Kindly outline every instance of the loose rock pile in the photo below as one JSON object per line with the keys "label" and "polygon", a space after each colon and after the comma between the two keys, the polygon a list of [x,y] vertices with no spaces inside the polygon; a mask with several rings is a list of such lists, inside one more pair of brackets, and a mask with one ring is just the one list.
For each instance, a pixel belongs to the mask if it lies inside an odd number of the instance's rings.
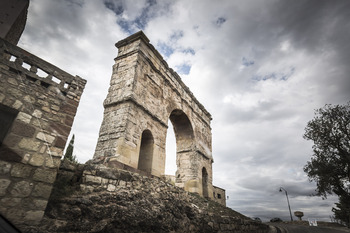
{"label": "loose rock pile", "polygon": [[228,208],[194,194],[189,193],[157,177],[149,177],[117,169],[108,168],[102,165],[89,163],[84,166],[80,165],[73,166],[64,162],[62,166],[42,222],[40,227],[28,228],[26,232],[249,232],[262,233],[268,231],[268,226],[256,222]]}

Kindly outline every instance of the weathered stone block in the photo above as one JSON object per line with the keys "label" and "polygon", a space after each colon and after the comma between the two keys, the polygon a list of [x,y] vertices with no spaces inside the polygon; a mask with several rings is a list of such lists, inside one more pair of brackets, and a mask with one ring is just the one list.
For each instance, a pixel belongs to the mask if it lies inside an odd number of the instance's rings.
{"label": "weathered stone block", "polygon": [[51,113],[51,109],[48,107],[44,106],[40,109],[43,111],[47,113]]}
{"label": "weathered stone block", "polygon": [[21,161],[22,163],[27,164],[29,161],[31,157],[31,154],[28,153],[24,154],[24,155]]}
{"label": "weathered stone block", "polygon": [[36,109],[35,109],[32,115],[37,118],[40,119],[42,116],[42,112],[40,110]]}
{"label": "weathered stone block", "polygon": [[66,143],[66,139],[64,139],[61,137],[57,137],[56,141],[54,145],[56,147],[64,149],[62,148],[64,148]]}
{"label": "weathered stone block", "polygon": [[38,209],[40,209],[44,210],[46,208],[48,201],[46,200],[38,199],[34,199],[33,202],[34,206]]}
{"label": "weathered stone block", "polygon": [[36,154],[36,153],[32,155],[29,161],[29,163],[30,165],[38,167],[43,165],[45,160],[45,156],[41,154]]}
{"label": "weathered stone block", "polygon": [[28,124],[27,124],[22,121],[15,121],[13,124],[11,132],[15,134],[20,135],[24,137],[32,137],[34,134],[36,129]]}
{"label": "weathered stone block", "polygon": [[35,98],[33,96],[27,95],[23,97],[23,99],[24,101],[29,103],[32,104],[35,102]]}
{"label": "weathered stone block", "polygon": [[2,198],[0,201],[0,206],[9,207],[13,207],[18,206],[21,202],[22,199],[20,198],[14,198],[10,197],[12,198]]}
{"label": "weathered stone block", "polygon": [[4,175],[9,173],[12,166],[11,163],[4,161],[0,161],[0,175]]}
{"label": "weathered stone block", "polygon": [[52,185],[50,185],[42,183],[37,183],[39,184],[36,184],[33,190],[32,195],[32,196],[37,197],[42,197],[40,198],[48,199],[50,196],[52,188]]}
{"label": "weathered stone block", "polygon": [[53,141],[55,140],[55,137],[51,135],[41,132],[39,132],[36,136],[36,138],[42,141],[46,142],[50,144],[54,142]]}
{"label": "weathered stone block", "polygon": [[10,78],[7,80],[8,83],[13,85],[16,86],[18,85],[18,81],[17,83],[16,79]]}
{"label": "weathered stone block", "polygon": [[19,208],[11,208],[6,211],[6,215],[5,215],[8,220],[14,225],[23,223],[24,211]]}
{"label": "weathered stone block", "polygon": [[24,181],[20,181],[14,184],[10,190],[10,192],[13,197],[25,197],[29,196],[33,188],[33,184],[28,181],[22,180]]}
{"label": "weathered stone block", "polygon": [[109,179],[101,178],[101,184],[108,184],[109,183]]}
{"label": "weathered stone block", "polygon": [[80,187],[81,191],[86,193],[90,193],[94,191],[94,187],[93,187],[89,185],[87,185],[81,184]]}
{"label": "weathered stone block", "polygon": [[125,187],[126,186],[126,182],[122,180],[119,181],[119,186]]}
{"label": "weathered stone block", "polygon": [[62,112],[69,114],[74,116],[76,113],[76,107],[69,104],[66,104],[62,106],[61,109]]}
{"label": "weathered stone block", "polygon": [[51,105],[51,109],[57,112],[58,111],[60,110],[60,107],[56,105]]}
{"label": "weathered stone block", "polygon": [[116,186],[111,184],[108,184],[107,191],[108,191],[112,192],[116,190]]}
{"label": "weathered stone block", "polygon": [[49,168],[55,168],[59,167],[59,166],[61,162],[60,158],[56,157],[55,157],[48,155],[47,157],[46,155],[45,162],[45,166]]}
{"label": "weathered stone block", "polygon": [[30,151],[37,151],[39,148],[40,144],[41,143],[33,139],[29,138],[23,138],[19,143],[19,145],[18,143],[19,148]]}
{"label": "weathered stone block", "polygon": [[100,177],[90,175],[86,175],[85,178],[85,182],[88,183],[101,184],[102,180],[102,178]]}
{"label": "weathered stone block", "polygon": [[51,123],[50,126],[49,126],[52,131],[58,133],[56,134],[61,135],[66,138],[67,138],[70,132],[70,130],[71,128],[65,125],[58,123]]}
{"label": "weathered stone block", "polygon": [[24,220],[25,223],[28,223],[32,225],[36,225],[39,224],[44,214],[44,210],[37,210],[35,211],[28,211],[25,213]]}
{"label": "weathered stone block", "polygon": [[13,108],[18,110],[19,109],[22,107],[23,103],[21,101],[17,100],[16,100],[14,104],[12,106]]}
{"label": "weathered stone block", "polygon": [[74,120],[74,118],[69,116],[66,116],[65,122],[63,122],[67,125],[72,125]]}
{"label": "weathered stone block", "polygon": [[6,193],[6,191],[11,182],[9,179],[0,179],[0,196],[4,196]]}
{"label": "weathered stone block", "polygon": [[36,169],[33,176],[33,179],[37,181],[40,181],[48,183],[53,183],[55,180],[57,172],[55,169]]}
{"label": "weathered stone block", "polygon": [[5,100],[5,95],[2,93],[0,93],[0,102],[3,102],[4,98]]}
{"label": "weathered stone block", "polygon": [[48,153],[49,155],[57,157],[62,157],[63,153],[63,149],[62,148],[54,147],[50,147],[50,149]]}
{"label": "weathered stone block", "polygon": [[12,169],[11,172],[11,176],[16,177],[22,177],[22,178],[30,176],[32,170],[31,166],[30,166],[23,164],[17,163],[15,164],[14,164]]}
{"label": "weathered stone block", "polygon": [[17,116],[17,120],[23,121],[23,122],[28,124],[28,122],[29,124],[32,118],[32,116],[28,114],[23,112],[19,112]]}
{"label": "weathered stone block", "polygon": [[8,94],[16,98],[16,99],[20,99],[22,96],[23,92],[20,90],[16,88],[8,88],[7,91]]}

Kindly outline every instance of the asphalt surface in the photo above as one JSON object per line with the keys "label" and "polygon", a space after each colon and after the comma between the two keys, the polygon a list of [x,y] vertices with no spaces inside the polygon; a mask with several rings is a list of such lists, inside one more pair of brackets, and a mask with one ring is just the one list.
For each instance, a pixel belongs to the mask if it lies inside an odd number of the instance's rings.
{"label": "asphalt surface", "polygon": [[273,226],[277,229],[273,232],[278,233],[343,233],[350,232],[350,229],[344,228],[334,228],[318,226],[311,226],[295,225],[279,223],[274,223],[272,224],[268,224]]}

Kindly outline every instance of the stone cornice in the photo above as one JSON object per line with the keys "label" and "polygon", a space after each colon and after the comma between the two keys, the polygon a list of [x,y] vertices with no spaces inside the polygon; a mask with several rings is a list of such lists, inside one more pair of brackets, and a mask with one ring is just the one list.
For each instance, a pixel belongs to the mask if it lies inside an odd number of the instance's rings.
{"label": "stone cornice", "polygon": [[141,109],[153,119],[162,125],[163,127],[168,128],[168,125],[160,119],[157,116],[153,114],[147,109],[142,105],[139,103],[138,103],[136,99],[130,96],[127,97],[120,100],[115,101],[108,103],[105,100],[104,107],[106,108],[120,104],[128,102],[130,102],[134,104]]}
{"label": "stone cornice", "polygon": [[[193,100],[203,112],[210,120],[212,120],[212,116],[211,115],[205,108],[195,97],[188,87],[184,84],[180,76],[173,69],[169,68],[167,62],[163,59],[162,55],[158,52],[150,42],[150,41],[147,37],[143,32],[144,31],[140,31],[116,43],[115,45],[118,49],[131,43],[135,41],[140,40],[152,51],[159,60],[161,64],[165,67],[181,86]],[[126,55],[125,53],[124,56]]]}
{"label": "stone cornice", "polygon": [[[24,50],[19,47],[12,44],[0,38],[0,59],[1,63],[9,67],[14,72],[25,75],[26,77],[30,77],[31,80],[41,82],[45,86],[53,86],[58,88],[62,93],[67,94],[68,92],[72,92],[80,96],[85,86],[87,81],[78,76],[74,76],[64,71],[52,64]],[[39,69],[43,71],[44,76],[40,76],[38,73]],[[30,68],[24,68],[22,64],[27,64]],[[10,58],[15,57],[15,59],[13,62]]]}

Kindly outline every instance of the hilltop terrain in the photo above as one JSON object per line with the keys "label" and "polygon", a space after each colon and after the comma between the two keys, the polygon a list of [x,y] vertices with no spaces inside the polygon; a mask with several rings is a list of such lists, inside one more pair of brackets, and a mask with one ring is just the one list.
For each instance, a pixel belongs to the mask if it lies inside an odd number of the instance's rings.
{"label": "hilltop terrain", "polygon": [[254,221],[247,217],[229,208],[223,206],[213,201],[205,199],[196,194],[189,193],[180,188],[176,187],[160,178],[143,176],[138,174],[118,169],[113,169],[94,164],[74,165],[64,161],[60,170],[41,225],[37,227],[28,227],[27,232],[249,232],[262,233],[268,231],[268,226]]}

